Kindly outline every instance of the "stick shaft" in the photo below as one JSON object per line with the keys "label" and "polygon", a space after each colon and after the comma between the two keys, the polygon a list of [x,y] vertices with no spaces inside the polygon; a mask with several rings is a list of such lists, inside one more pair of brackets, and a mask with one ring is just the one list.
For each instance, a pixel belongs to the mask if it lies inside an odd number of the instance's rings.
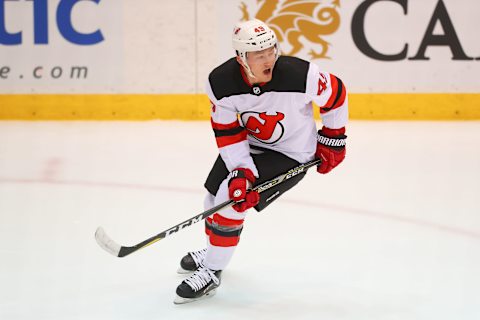
{"label": "stick shaft", "polygon": [[[205,219],[206,218],[222,209],[235,203],[233,200],[228,200],[220,204],[203,212],[172,227],[135,245],[130,247],[122,246],[118,245],[105,234],[102,228],[102,232],[97,231],[95,237],[100,246],[109,252],[119,257],[123,257],[128,255],[163,239],[181,230]],[[321,160],[316,159],[300,165],[274,178],[254,187],[253,190],[261,193],[307,170],[316,165],[320,164]]]}

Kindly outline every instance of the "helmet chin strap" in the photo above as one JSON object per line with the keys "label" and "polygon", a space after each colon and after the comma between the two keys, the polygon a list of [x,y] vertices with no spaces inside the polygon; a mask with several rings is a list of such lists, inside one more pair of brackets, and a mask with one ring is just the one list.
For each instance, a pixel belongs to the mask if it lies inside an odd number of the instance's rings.
{"label": "helmet chin strap", "polygon": [[248,65],[249,64],[245,64],[245,66],[246,72],[248,76],[255,79],[257,78],[253,73]]}
{"label": "helmet chin strap", "polygon": [[[258,79],[257,78],[253,73],[248,65],[248,64],[245,63],[245,64],[244,68],[248,76],[254,79]],[[272,72],[274,67],[275,65],[275,63],[272,67]]]}
{"label": "helmet chin strap", "polygon": [[256,78],[256,77],[251,70],[246,60],[247,60],[247,56],[246,58],[247,53],[245,53],[245,57],[241,57],[242,63],[243,61],[244,66],[243,66],[248,76],[252,78]]}

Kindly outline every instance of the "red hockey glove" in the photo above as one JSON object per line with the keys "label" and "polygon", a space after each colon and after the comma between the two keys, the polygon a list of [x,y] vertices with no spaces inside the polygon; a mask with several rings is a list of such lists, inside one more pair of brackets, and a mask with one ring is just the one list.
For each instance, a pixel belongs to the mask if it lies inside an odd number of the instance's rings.
{"label": "red hockey glove", "polygon": [[317,140],[316,157],[322,160],[321,164],[317,167],[317,171],[322,174],[325,174],[329,172],[339,164],[342,162],[345,157],[346,152],[345,145],[345,140],[347,137],[345,134],[345,128],[335,129],[330,129],[324,126],[318,131]]}
{"label": "red hockey glove", "polygon": [[248,183],[252,183],[250,184],[253,185],[256,179],[253,173],[250,169],[246,168],[238,168],[232,171],[232,177],[228,183],[229,191],[229,196],[231,200],[238,201],[243,199],[246,200],[240,203],[231,206],[238,212],[243,212],[246,210],[255,206],[259,203],[260,197],[258,191],[251,191],[247,193]]}

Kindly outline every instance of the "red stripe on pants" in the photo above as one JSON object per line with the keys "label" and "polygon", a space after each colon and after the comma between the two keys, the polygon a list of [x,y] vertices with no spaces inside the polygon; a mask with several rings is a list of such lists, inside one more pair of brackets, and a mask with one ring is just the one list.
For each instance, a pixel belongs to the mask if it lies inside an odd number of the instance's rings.
{"label": "red stripe on pants", "polygon": [[[210,244],[220,247],[227,247],[236,246],[240,239],[240,234],[244,219],[240,220],[228,219],[216,213],[213,217],[212,225],[212,229],[207,231],[209,238]],[[217,226],[224,227],[238,227],[238,230],[232,231],[233,236],[227,236],[218,234],[214,231],[219,230]],[[227,231],[222,233],[228,233]]]}

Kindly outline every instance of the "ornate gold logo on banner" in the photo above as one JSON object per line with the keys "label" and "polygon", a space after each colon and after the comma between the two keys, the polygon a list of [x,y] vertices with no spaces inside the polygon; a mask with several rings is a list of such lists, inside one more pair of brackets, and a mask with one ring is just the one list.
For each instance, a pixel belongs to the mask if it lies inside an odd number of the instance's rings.
{"label": "ornate gold logo on banner", "polygon": [[[293,0],[257,0],[259,8],[254,17],[267,23],[276,33],[282,49],[283,49],[287,43],[290,50],[286,52],[282,50],[282,54],[290,55],[294,55],[298,53],[305,47],[302,42],[305,38],[311,45],[308,54],[313,59],[330,59],[327,54],[330,44],[322,37],[332,34],[337,31],[340,25],[340,16],[337,9],[340,7],[340,0],[319,1]],[[251,20],[246,3],[242,2],[240,8],[243,14],[242,21]],[[319,51],[317,45],[321,46]]]}

